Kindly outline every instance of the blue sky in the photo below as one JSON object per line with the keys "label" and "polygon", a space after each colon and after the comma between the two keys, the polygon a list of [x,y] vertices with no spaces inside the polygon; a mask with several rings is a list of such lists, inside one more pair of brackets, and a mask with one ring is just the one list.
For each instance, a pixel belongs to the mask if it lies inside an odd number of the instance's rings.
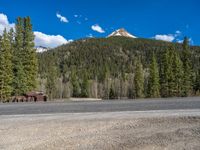
{"label": "blue sky", "polygon": [[[15,20],[18,16],[29,16],[31,17],[36,37],[36,45],[39,45],[53,47],[66,42],[71,39],[74,40],[91,36],[96,37],[104,37],[119,28],[124,28],[137,37],[148,38],[154,38],[168,41],[181,42],[184,36],[189,36],[192,45],[200,45],[200,0],[48,0],[0,0],[0,33],[2,26],[12,27]],[[4,20],[6,15],[8,21]]]}

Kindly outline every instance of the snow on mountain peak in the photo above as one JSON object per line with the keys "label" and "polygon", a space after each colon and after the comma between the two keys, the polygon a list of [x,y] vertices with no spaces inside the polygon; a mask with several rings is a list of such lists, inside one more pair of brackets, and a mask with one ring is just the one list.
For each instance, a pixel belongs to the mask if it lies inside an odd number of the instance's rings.
{"label": "snow on mountain peak", "polygon": [[50,48],[45,47],[41,46],[36,46],[38,47],[34,47],[36,48],[36,52],[38,53],[42,53],[48,51]]}
{"label": "snow on mountain peak", "polygon": [[109,35],[108,36],[108,37],[117,36],[121,36],[133,38],[137,38],[137,37],[129,33],[123,28],[122,28],[120,29],[119,29],[115,31]]}

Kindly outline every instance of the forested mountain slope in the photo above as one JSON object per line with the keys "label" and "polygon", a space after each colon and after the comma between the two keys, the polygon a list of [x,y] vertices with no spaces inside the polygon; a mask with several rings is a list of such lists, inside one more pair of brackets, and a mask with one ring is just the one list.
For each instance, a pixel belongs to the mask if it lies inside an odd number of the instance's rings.
{"label": "forested mountain slope", "polygon": [[[161,85],[161,74],[163,58],[166,51],[171,50],[171,58],[177,53],[181,60],[184,61],[184,48],[183,44],[160,41],[156,40],[135,38],[119,37],[110,37],[108,38],[95,38],[78,40],[69,44],[63,45],[43,53],[38,53],[39,63],[39,70],[40,78],[45,79],[46,90],[52,94],[52,97],[66,97],[70,96],[97,97],[115,97],[135,97],[135,91],[134,74],[136,70],[137,61],[141,63],[144,76],[144,86],[143,95],[147,97],[148,93],[149,70],[153,54],[155,55],[158,64],[159,76],[160,77],[159,81]],[[192,79],[192,90],[196,86],[199,74],[200,62],[200,46],[192,46],[190,47],[186,45],[189,59],[192,71],[191,75]],[[63,84],[61,89],[56,91],[61,94],[52,93],[56,88],[58,82]],[[96,90],[91,92],[96,86]],[[68,87],[64,87],[65,84]]]}

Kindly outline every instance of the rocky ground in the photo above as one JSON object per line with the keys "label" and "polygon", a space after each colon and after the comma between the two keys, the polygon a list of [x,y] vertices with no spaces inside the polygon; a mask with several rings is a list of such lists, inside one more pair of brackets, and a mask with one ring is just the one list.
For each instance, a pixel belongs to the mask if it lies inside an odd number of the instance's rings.
{"label": "rocky ground", "polygon": [[27,149],[40,150],[47,149],[54,150],[58,149],[77,150],[95,150],[93,149],[102,150],[119,150],[126,149],[161,150],[166,149],[173,150],[171,149],[177,150],[188,149],[199,150],[200,146],[200,110],[187,111],[183,111],[157,111],[135,112],[90,113],[62,114],[34,115],[0,116],[0,149],[17,150]]}

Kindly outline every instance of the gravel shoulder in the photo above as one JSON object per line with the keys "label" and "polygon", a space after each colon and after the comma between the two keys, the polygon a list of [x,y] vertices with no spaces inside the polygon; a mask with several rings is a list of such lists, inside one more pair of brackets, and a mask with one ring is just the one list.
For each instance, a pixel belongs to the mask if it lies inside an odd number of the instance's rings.
{"label": "gravel shoulder", "polygon": [[165,149],[174,149],[178,150],[185,149],[199,149],[200,145],[200,109],[194,110],[176,110],[138,111],[116,112],[81,113],[46,114],[38,115],[10,115],[0,116],[0,149],[12,150],[14,149],[18,150],[29,149],[38,150],[47,149],[54,150],[59,149],[94,150],[94,149],[101,150],[108,149],[112,150],[119,149],[131,149],[136,150],[140,149],[147,150],[156,149],[160,150]]}

